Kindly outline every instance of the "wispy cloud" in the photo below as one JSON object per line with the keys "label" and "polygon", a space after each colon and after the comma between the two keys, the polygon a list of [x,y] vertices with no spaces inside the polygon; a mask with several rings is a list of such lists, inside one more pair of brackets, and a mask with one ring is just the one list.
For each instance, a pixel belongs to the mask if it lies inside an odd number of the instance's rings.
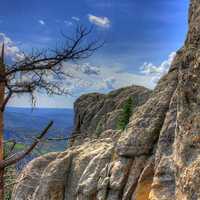
{"label": "wispy cloud", "polygon": [[68,26],[72,26],[74,24],[70,21],[66,20],[63,22]]}
{"label": "wispy cloud", "polygon": [[5,33],[1,33],[0,31],[0,44],[4,43],[5,45],[5,52],[6,56],[10,57],[13,61],[23,59],[23,55],[20,51],[20,50],[11,39],[10,37],[9,39],[8,35],[7,37]]}
{"label": "wispy cloud", "polygon": [[[91,65],[90,63],[76,64],[64,63],[65,71],[68,75],[68,79],[56,80],[52,74],[48,75],[49,80],[58,81],[61,87],[68,89],[69,93],[74,95],[70,97],[70,102],[68,102],[70,106],[76,97],[84,93],[93,92],[105,92],[127,86],[132,85],[140,85],[149,88],[153,89],[157,82],[159,78],[165,74],[168,70],[176,53],[172,52],[167,59],[163,61],[160,65],[155,65],[151,63],[144,63],[140,70],[140,74],[136,74],[126,71],[119,67],[99,66]],[[57,97],[49,98],[47,96],[38,94],[38,106],[49,106],[53,107],[57,106],[64,107],[68,98]],[[0,43],[4,41],[6,45],[6,54],[14,58],[20,58],[21,56],[19,48],[15,45],[13,41],[3,33],[0,33]],[[29,106],[30,101],[28,97],[24,96],[21,98],[13,98],[9,105],[16,106]],[[59,105],[57,105],[59,101]]]}
{"label": "wispy cloud", "polygon": [[79,21],[80,21],[80,18],[75,16],[74,17],[73,15],[72,20]]}
{"label": "wispy cloud", "polygon": [[[151,79],[145,75],[136,75],[132,73],[126,72],[119,68],[103,67],[95,66],[88,63],[80,64],[74,64],[64,63],[66,72],[71,78],[60,80],[60,85],[68,89],[68,90],[71,95],[63,97],[57,97],[59,96],[52,97],[48,97],[44,94],[37,94],[37,106],[42,107],[65,107],[67,106],[72,107],[75,99],[82,94],[90,92],[106,92],[123,87],[135,84],[136,85],[140,85],[151,88],[154,86],[150,85]],[[31,105],[30,97],[25,95],[24,96],[11,99],[9,106],[20,106],[22,107]],[[49,76],[50,80],[54,78],[53,76]]]}
{"label": "wispy cloud", "polygon": [[38,19],[38,23],[42,25],[45,25],[45,21],[40,19],[39,21]]}
{"label": "wispy cloud", "polygon": [[120,68],[116,67],[112,67],[95,66],[88,63],[83,64],[79,65],[75,64],[67,64],[66,62],[65,66],[66,72],[72,77],[73,77],[71,80],[67,80],[68,83],[69,88],[72,93],[76,93],[76,91],[81,89],[84,93],[91,92],[99,92],[108,91],[122,87],[135,84],[136,85],[141,85],[146,87],[153,88],[154,86],[151,82],[151,77],[150,77],[146,75],[138,75],[128,72],[127,72]]}
{"label": "wispy cloud", "polygon": [[[79,73],[80,77],[83,77],[83,80],[88,83],[88,84],[92,91],[111,90],[116,89],[130,85],[140,85],[149,88],[153,89],[160,78],[167,73],[176,54],[175,52],[171,52],[167,59],[163,61],[160,65],[155,65],[151,63],[144,63],[142,67],[140,69],[140,74],[136,74],[123,70],[123,68],[117,67],[106,67],[104,66],[98,67],[87,64],[79,66],[82,70],[80,74]],[[90,73],[90,69],[92,72],[94,73]]]}
{"label": "wispy cloud", "polygon": [[89,13],[88,18],[91,23],[103,28],[109,28],[111,24],[111,21],[106,17],[100,17],[90,14]]}
{"label": "wispy cloud", "polygon": [[177,53],[173,52],[168,56],[167,60],[165,60],[159,65],[158,66],[153,64],[154,63],[149,62],[145,62],[141,68],[140,69],[142,74],[144,74],[151,77],[152,81],[152,82],[157,83],[157,82],[163,75],[167,73],[176,54]]}

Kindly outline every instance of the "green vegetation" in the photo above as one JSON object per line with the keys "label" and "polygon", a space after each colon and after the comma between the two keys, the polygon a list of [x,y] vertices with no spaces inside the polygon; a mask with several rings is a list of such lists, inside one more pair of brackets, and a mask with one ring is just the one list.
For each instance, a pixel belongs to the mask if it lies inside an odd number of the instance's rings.
{"label": "green vegetation", "polygon": [[5,174],[4,178],[5,184],[5,191],[4,200],[10,200],[11,198],[12,191],[16,181],[16,175],[17,177],[16,172],[17,174],[16,170],[15,165],[14,166],[10,166],[5,169]]}
{"label": "green vegetation", "polygon": [[[5,185],[5,189],[4,200],[10,200],[11,198],[12,190],[14,186],[14,184],[16,180],[16,170],[15,165],[11,166],[10,166],[5,169],[4,177]],[[4,154],[5,154],[4,156],[8,154],[10,147],[11,149],[12,143],[13,142],[9,142],[4,145]]]}
{"label": "green vegetation", "polygon": [[123,108],[122,107],[122,112],[120,116],[119,117],[117,124],[117,128],[120,130],[124,130],[129,122],[129,120],[132,114],[133,110],[133,101],[131,97],[129,97],[125,102]]}
{"label": "green vegetation", "polygon": [[103,130],[102,126],[103,126],[102,120],[100,120],[97,125],[96,129],[96,133],[98,137],[99,137]]}

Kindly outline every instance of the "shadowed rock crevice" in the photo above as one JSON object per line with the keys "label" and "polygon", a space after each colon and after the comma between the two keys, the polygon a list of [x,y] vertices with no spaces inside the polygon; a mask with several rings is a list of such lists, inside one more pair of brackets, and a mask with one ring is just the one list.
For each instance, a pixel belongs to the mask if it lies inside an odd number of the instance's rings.
{"label": "shadowed rock crevice", "polygon": [[[30,162],[27,167],[23,170],[18,179],[19,183],[15,186],[11,200],[57,200],[61,199],[68,200],[182,200],[196,200],[200,199],[200,75],[200,0],[191,0],[189,18],[189,30],[184,46],[178,51],[176,56],[168,73],[161,79],[153,92],[146,101],[139,105],[135,110],[125,131],[121,132],[114,130],[107,130],[102,132],[97,139],[94,139],[95,131],[98,123],[101,119],[101,115],[106,115],[110,112],[119,108],[120,100],[125,95],[119,96],[124,89],[105,95],[93,94],[83,96],[82,100],[78,100],[75,107],[78,114],[76,120],[77,130],[85,132],[90,136],[88,141],[84,140],[79,141],[80,145],[76,144],[62,153],[50,154],[46,156],[38,158]],[[90,110],[84,106],[86,103],[90,106]],[[145,96],[149,92],[144,89]]]}

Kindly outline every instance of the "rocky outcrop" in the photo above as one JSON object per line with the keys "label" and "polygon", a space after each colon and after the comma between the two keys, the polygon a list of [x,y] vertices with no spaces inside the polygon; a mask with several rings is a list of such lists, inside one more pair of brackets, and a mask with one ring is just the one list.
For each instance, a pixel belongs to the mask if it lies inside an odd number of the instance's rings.
{"label": "rocky outcrop", "polygon": [[149,98],[152,92],[152,91],[146,88],[139,86],[132,85],[132,86],[121,88],[113,91],[107,94],[93,93],[83,95],[76,100],[74,104],[75,117],[74,122],[74,130],[72,134],[72,138],[69,141],[68,146],[74,146],[79,145],[89,140],[99,138],[105,131],[110,130],[114,130],[117,132],[119,131],[117,126],[121,115],[123,111],[123,107],[127,100],[131,98],[133,102],[133,114],[137,109],[137,108],[144,104]]}
{"label": "rocky outcrop", "polygon": [[[55,200],[59,199],[70,200],[148,200],[196,200],[200,199],[200,108],[200,54],[199,50],[200,46],[200,0],[191,0],[189,19],[189,30],[185,44],[177,53],[168,74],[163,77],[159,82],[153,93],[146,103],[138,108],[134,113],[127,128],[123,133],[109,134],[104,133],[104,139],[101,138],[87,142],[79,146],[72,147],[65,152],[46,156],[33,160],[23,171],[18,179],[19,183],[15,187],[12,198],[14,200],[23,200],[27,199],[36,200]],[[36,176],[32,176],[36,170]]]}
{"label": "rocky outcrop", "polygon": [[147,101],[151,93],[149,89],[139,86],[133,86],[135,85],[123,88],[111,92],[107,94],[94,93],[83,95],[77,99],[74,105],[75,115],[75,123],[74,134],[86,134],[88,135],[99,134],[106,130],[113,129],[111,130],[116,130],[117,119],[125,102],[130,96],[133,100],[133,104],[134,109],[143,104]]}

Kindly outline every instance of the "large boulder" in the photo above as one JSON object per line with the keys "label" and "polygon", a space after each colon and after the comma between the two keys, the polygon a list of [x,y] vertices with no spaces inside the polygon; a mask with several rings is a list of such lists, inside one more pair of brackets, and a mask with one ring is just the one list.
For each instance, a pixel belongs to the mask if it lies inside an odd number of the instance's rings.
{"label": "large boulder", "polygon": [[[103,133],[104,137],[86,142],[79,146],[72,147],[63,153],[51,154],[34,160],[26,167],[18,178],[18,182],[13,192],[12,200],[58,200],[62,199],[67,200],[131,200],[200,200],[200,86],[200,0],[191,0],[189,18],[189,30],[185,44],[178,52],[167,75],[162,78],[146,103],[137,108],[133,115],[127,128],[123,133],[115,132],[115,131],[110,134]],[[35,170],[37,175],[33,177]]]}

